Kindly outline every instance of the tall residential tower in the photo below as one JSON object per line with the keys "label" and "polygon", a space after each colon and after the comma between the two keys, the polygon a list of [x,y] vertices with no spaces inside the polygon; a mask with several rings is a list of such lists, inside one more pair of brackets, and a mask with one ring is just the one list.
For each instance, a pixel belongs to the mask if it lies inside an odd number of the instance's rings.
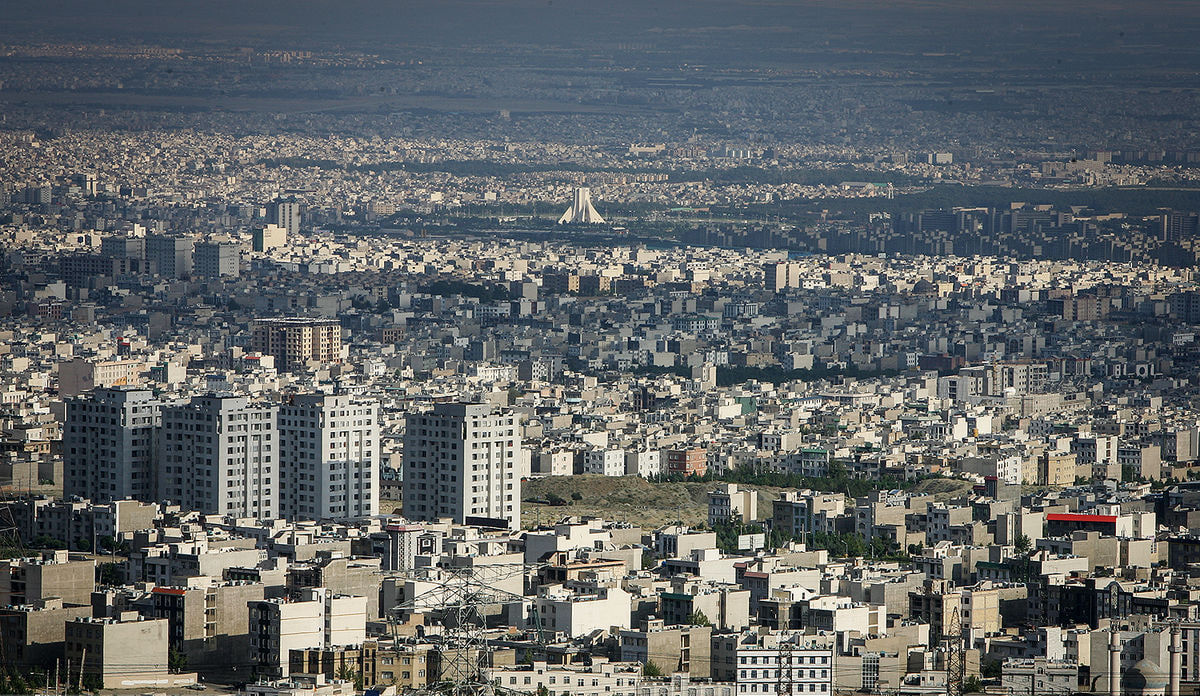
{"label": "tall residential tower", "polygon": [[193,398],[189,403],[163,408],[159,466],[159,497],[179,504],[185,509],[205,513],[269,519],[278,517],[279,445],[275,426],[277,407],[250,403],[247,397],[209,395]]}
{"label": "tall residential tower", "polygon": [[280,513],[284,518],[314,520],[370,516],[378,513],[380,447],[377,402],[340,395],[310,394],[291,397],[278,411],[278,431],[280,446]]}
{"label": "tall residential tower", "polygon": [[63,432],[64,496],[81,496],[98,503],[129,498],[154,501],[156,495],[157,428],[161,422],[163,403],[154,397],[151,390],[131,387],[112,387],[95,390],[66,402],[66,415]]}
{"label": "tall residential tower", "polygon": [[456,523],[467,524],[477,521],[502,523],[515,530],[520,528],[520,491],[519,456],[521,444],[515,415],[508,410],[495,411],[491,405],[476,403],[436,404],[432,412],[409,414],[406,419],[403,456],[403,515],[413,521],[434,521],[440,518],[452,518]]}

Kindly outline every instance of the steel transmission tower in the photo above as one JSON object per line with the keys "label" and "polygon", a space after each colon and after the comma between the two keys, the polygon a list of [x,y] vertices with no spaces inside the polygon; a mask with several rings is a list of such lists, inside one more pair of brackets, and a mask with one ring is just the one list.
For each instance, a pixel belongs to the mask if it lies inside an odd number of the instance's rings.
{"label": "steel transmission tower", "polygon": [[[428,686],[428,691],[453,696],[491,696],[503,690],[488,681],[489,653],[486,636],[486,609],[500,605],[526,601],[525,595],[502,589],[497,585],[519,575],[523,584],[527,573],[547,564],[507,563],[475,566],[427,568],[441,573],[431,577],[428,572],[390,572],[385,575],[415,580],[432,587],[393,608],[393,615],[404,613],[426,613],[440,618],[444,630],[440,650],[441,666],[439,683]],[[533,618],[538,644],[545,643],[535,608]]]}
{"label": "steel transmission tower", "polygon": [[945,628],[943,634],[943,643],[945,647],[947,696],[963,696],[965,684],[966,658],[965,654],[962,624],[958,606],[953,610],[949,624]]}
{"label": "steel transmission tower", "polygon": [[793,651],[795,647],[793,642],[781,638],[777,644],[778,674],[776,689],[776,696],[793,696]]}
{"label": "steel transmission tower", "polygon": [[13,509],[13,501],[0,502],[0,549],[24,549],[24,545],[20,536],[19,527],[17,524]]}

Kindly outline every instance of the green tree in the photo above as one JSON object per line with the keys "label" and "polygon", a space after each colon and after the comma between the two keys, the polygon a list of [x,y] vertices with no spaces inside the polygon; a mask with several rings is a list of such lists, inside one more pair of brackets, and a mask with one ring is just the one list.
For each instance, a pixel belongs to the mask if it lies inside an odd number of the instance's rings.
{"label": "green tree", "polygon": [[123,565],[120,563],[103,563],[98,566],[99,584],[110,586],[123,584],[122,569]]}
{"label": "green tree", "polygon": [[978,693],[983,691],[983,684],[980,678],[975,675],[971,675],[964,680],[963,687],[963,693]]}
{"label": "green tree", "polygon": [[1002,677],[1002,666],[999,660],[990,659],[982,662],[981,669],[981,675],[986,678],[994,679]]}
{"label": "green tree", "polygon": [[353,683],[355,690],[362,691],[364,683],[364,677],[359,671],[354,669],[351,665],[343,662],[336,672],[336,678],[345,681]]}
{"label": "green tree", "polygon": [[81,680],[84,690],[94,692],[101,690],[103,687],[103,681],[99,674],[92,673],[85,673]]}
{"label": "green tree", "polygon": [[25,679],[19,672],[10,672],[8,676],[7,685],[7,693],[16,694],[33,694],[33,689]]}
{"label": "green tree", "polygon": [[57,550],[62,550],[67,548],[67,544],[61,540],[44,534],[38,536],[33,540],[32,545],[35,548]]}
{"label": "green tree", "polygon": [[188,662],[188,656],[185,654],[171,647],[168,652],[168,670],[175,673],[180,673],[187,670]]}
{"label": "green tree", "polygon": [[687,624],[695,626],[709,626],[713,625],[703,611],[697,609],[691,612],[687,617]]}
{"label": "green tree", "polygon": [[646,661],[643,666],[642,673],[643,676],[649,678],[662,678],[664,674],[661,668],[657,664],[652,661]]}
{"label": "green tree", "polygon": [[1033,549],[1031,540],[1026,534],[1019,534],[1016,538],[1014,544],[1014,549],[1017,554],[1022,556],[1026,556],[1031,553]]}

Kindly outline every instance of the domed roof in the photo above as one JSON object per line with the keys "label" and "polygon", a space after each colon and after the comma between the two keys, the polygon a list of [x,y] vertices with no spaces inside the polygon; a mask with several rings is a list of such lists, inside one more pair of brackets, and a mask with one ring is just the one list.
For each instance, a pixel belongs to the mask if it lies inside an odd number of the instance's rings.
{"label": "domed roof", "polygon": [[1168,687],[1168,675],[1158,664],[1148,659],[1141,659],[1121,676],[1122,689],[1135,693],[1144,693],[1162,692]]}

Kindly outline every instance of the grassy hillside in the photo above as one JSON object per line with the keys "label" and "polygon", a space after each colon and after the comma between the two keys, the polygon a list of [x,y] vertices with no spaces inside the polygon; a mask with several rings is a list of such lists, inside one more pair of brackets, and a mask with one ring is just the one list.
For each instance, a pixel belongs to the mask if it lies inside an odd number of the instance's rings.
{"label": "grassy hillside", "polygon": [[[595,516],[633,523],[648,529],[678,521],[691,525],[707,522],[708,493],[718,484],[710,483],[676,482],[652,483],[640,477],[609,477],[597,475],[577,475],[537,479],[523,483],[523,521],[525,525],[556,520],[566,515]],[[759,513],[769,515],[772,502],[778,498],[780,488],[754,487],[760,490]],[[544,499],[556,496],[572,504],[556,506],[527,502],[531,499]]]}
{"label": "grassy hillside", "polygon": [[[633,523],[647,529],[678,521],[692,525],[707,522],[708,493],[720,484],[711,482],[670,482],[652,483],[639,477],[608,477],[597,475],[545,477],[523,483],[523,524],[527,527],[534,524],[552,522],[569,515],[594,516]],[[921,481],[913,492],[931,493],[942,499],[958,495],[970,488],[970,483],[946,479]],[[773,503],[779,496],[781,488],[764,486],[743,486],[759,492],[759,518],[770,518]],[[568,501],[570,505],[551,505],[528,502],[531,498],[543,500],[555,497]]]}
{"label": "grassy hillside", "polygon": [[[575,475],[543,478],[524,482],[522,488],[523,526],[552,523],[566,516],[594,516],[612,520],[625,521],[650,529],[677,521],[693,525],[707,522],[708,493],[720,484],[712,482],[668,482],[652,483],[640,477],[608,477],[596,475]],[[934,494],[939,500],[960,495],[971,488],[970,483],[949,479],[930,479],[919,483],[913,488],[913,492]],[[770,518],[773,503],[778,497],[782,488],[767,486],[742,485],[759,492],[759,518]],[[380,500],[380,513],[401,514],[401,503],[397,500]],[[570,505],[552,505],[527,502],[531,499],[545,500],[557,496]]]}

